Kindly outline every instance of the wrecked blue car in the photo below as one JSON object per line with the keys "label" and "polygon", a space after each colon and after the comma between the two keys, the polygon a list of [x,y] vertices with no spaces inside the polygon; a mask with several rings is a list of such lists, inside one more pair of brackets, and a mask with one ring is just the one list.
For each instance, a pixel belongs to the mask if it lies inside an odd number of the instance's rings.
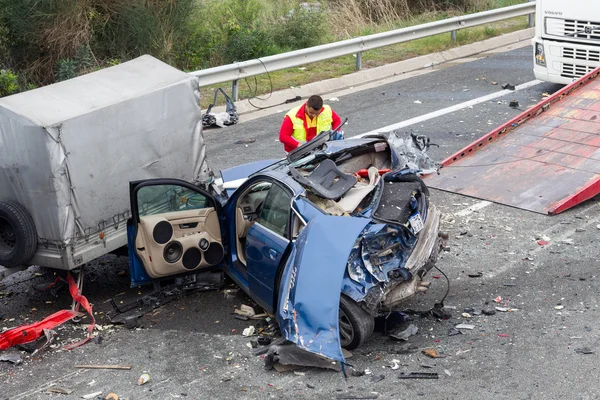
{"label": "wrecked blue car", "polygon": [[443,241],[439,235],[440,213],[429,201],[429,193],[413,161],[422,155],[418,152],[406,152],[401,138],[391,134],[331,141],[332,132],[326,132],[277,161],[262,161],[221,171],[222,178],[202,187],[177,179],[155,179],[130,183],[132,217],[128,229],[132,285],[145,284],[158,279],[220,268],[254,300],[277,319],[283,336],[303,349],[344,363],[342,348],[355,349],[373,333],[375,317],[394,309],[405,299],[427,290],[429,283],[422,279],[434,265]]}

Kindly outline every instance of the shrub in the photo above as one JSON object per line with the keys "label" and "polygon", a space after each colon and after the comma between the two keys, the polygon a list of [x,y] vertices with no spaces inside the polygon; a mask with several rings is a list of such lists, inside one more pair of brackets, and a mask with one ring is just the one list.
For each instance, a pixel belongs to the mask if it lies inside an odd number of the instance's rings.
{"label": "shrub", "polygon": [[324,9],[320,7],[307,5],[303,4],[299,4],[285,15],[280,17],[279,21],[275,21],[271,33],[275,44],[281,48],[289,50],[307,48],[323,43],[327,36],[328,28],[327,15]]}
{"label": "shrub", "polygon": [[2,97],[17,93],[19,90],[18,76],[9,70],[0,70],[0,97]]}

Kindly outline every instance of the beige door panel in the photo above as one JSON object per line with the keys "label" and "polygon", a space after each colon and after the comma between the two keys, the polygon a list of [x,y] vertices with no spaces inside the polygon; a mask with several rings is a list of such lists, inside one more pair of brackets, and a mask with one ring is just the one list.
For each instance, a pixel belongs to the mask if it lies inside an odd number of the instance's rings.
{"label": "beige door panel", "polygon": [[135,243],[137,255],[142,259],[148,275],[153,278],[160,278],[209,267],[219,263],[224,256],[219,222],[217,214],[214,208],[179,211],[140,217]]}

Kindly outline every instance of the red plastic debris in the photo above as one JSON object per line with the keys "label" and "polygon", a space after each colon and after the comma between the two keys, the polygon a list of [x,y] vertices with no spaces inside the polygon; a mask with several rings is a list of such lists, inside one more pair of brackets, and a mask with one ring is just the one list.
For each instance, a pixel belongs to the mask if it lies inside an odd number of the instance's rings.
{"label": "red plastic debris", "polygon": [[504,338],[508,338],[509,336],[509,334],[503,333],[502,334],[498,334],[498,336]]}
{"label": "red plastic debris", "polygon": [[[0,334],[0,350],[4,350],[16,345],[28,343],[37,340],[43,333],[45,329],[52,329],[82,314],[77,311],[63,310],[55,313],[49,316],[43,320],[30,325],[26,325],[10,329]],[[88,312],[92,320],[88,328],[88,337],[82,341],[65,346],[65,349],[70,350],[80,346],[90,340],[95,323],[92,308],[87,299],[80,293],[76,283],[70,272],[67,277],[67,281],[72,298]]]}
{"label": "red plastic debris", "polygon": [[548,241],[542,240],[538,240],[537,243],[538,245],[543,246],[548,245],[549,243]]}
{"label": "red plastic debris", "polygon": [[502,302],[502,300],[501,296],[499,296],[493,300],[495,301],[493,302],[500,303]]}
{"label": "red plastic debris", "polygon": [[439,275],[435,275],[431,277],[435,279],[440,279],[440,276]]}
{"label": "red plastic debris", "polygon": [[43,333],[44,329],[53,329],[79,315],[69,310],[62,310],[49,316],[43,320],[30,325],[26,325],[7,330],[0,335],[0,350],[5,350],[16,345],[28,343],[37,340]]}

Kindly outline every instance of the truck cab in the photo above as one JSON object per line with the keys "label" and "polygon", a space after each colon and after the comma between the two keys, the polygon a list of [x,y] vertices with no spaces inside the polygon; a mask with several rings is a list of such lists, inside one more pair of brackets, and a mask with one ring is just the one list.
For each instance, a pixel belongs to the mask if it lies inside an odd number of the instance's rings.
{"label": "truck cab", "polygon": [[559,84],[568,84],[591,71],[600,65],[600,2],[585,0],[536,0],[536,13],[535,36],[532,41],[534,57],[534,72],[536,79]]}

